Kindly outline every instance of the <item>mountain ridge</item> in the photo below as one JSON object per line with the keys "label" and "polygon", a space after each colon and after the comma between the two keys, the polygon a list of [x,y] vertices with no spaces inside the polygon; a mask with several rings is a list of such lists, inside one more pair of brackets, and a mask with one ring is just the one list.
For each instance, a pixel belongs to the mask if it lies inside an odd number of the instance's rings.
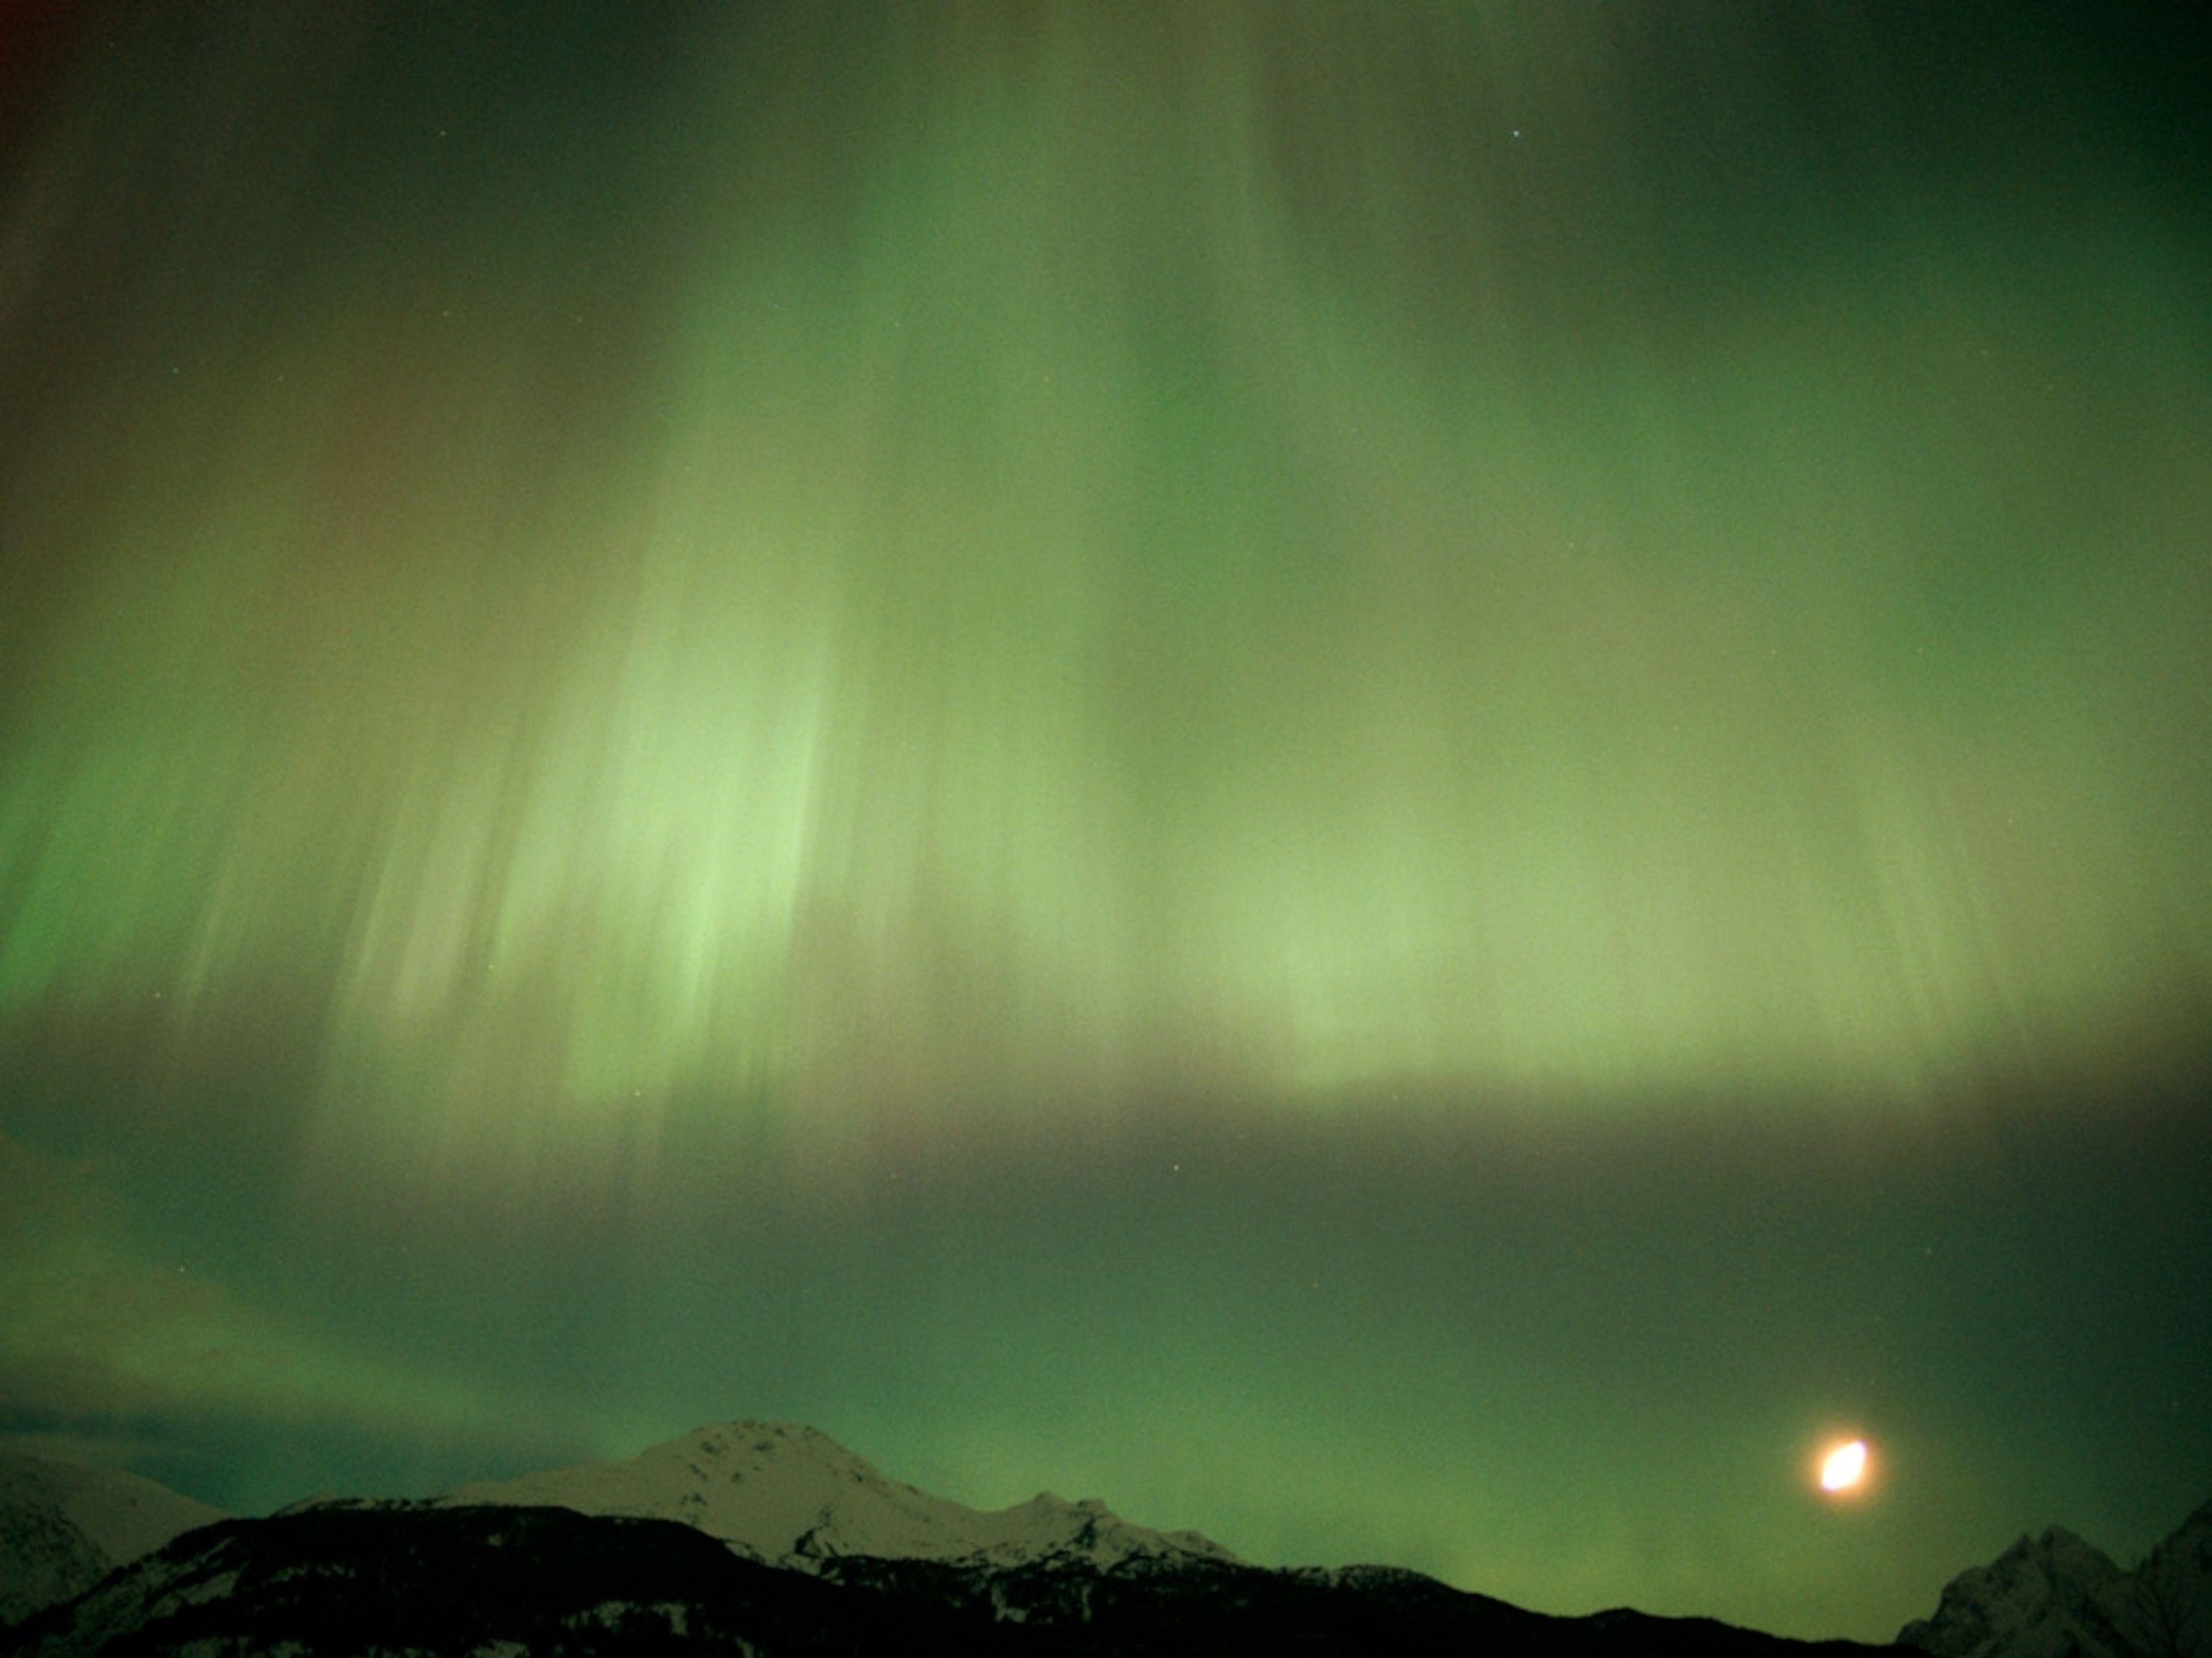
{"label": "mountain ridge", "polygon": [[1102,1570],[1065,1560],[994,1570],[944,1561],[828,1557],[830,1576],[751,1560],[689,1525],[656,1518],[584,1515],[563,1507],[448,1504],[426,1501],[324,1504],[196,1529],[11,1631],[22,1658],[197,1658],[212,1652],[282,1652],[290,1658],[481,1655],[749,1654],[757,1658],[890,1650],[949,1651],[1026,1658],[1206,1658],[1226,1650],[1394,1655],[1466,1649],[1553,1658],[1841,1658],[1882,1650],[1849,1642],[1802,1643],[1716,1623],[1616,1612],[1590,1619],[1547,1617],[1409,1573],[1372,1576],[1285,1571],[1200,1557],[1168,1563],[1141,1556]]}
{"label": "mountain ridge", "polygon": [[2063,1526],[2050,1525],[2038,1536],[2024,1533],[1989,1564],[1962,1570],[1946,1585],[1931,1615],[1907,1623],[1899,1632],[1896,1644],[1948,1658],[2183,1658],[2202,1651],[2212,1625],[2212,1501],[2198,1508],[2130,1571]]}
{"label": "mountain ridge", "polygon": [[116,1568],[158,1548],[184,1532],[231,1516],[143,1478],[124,1471],[0,1451],[0,1628],[20,1620],[42,1606],[81,1594]]}
{"label": "mountain ridge", "polygon": [[752,1558],[811,1570],[821,1560],[848,1556],[970,1562],[1002,1568],[1078,1556],[1101,1568],[1140,1556],[1243,1564],[1233,1552],[1194,1531],[1159,1532],[1124,1521],[1097,1498],[1070,1503],[1048,1491],[1001,1510],[979,1510],[891,1478],[824,1434],[803,1423],[747,1418],[704,1426],[619,1462],[589,1462],[500,1481],[468,1483],[433,1499],[443,1504],[551,1505],[588,1514],[677,1520],[730,1544]]}
{"label": "mountain ridge", "polygon": [[[977,1509],[895,1480],[821,1431],[799,1423],[744,1419],[706,1425],[623,1460],[589,1462],[453,1487],[432,1497],[312,1499],[261,1520],[229,1517],[133,1476],[0,1456],[0,1649],[54,1658],[227,1649],[345,1652],[374,1628],[390,1651],[847,1651],[930,1631],[966,1650],[1018,1653],[1201,1652],[1259,1643],[1317,1651],[1420,1650],[1453,1643],[1528,1654],[1856,1654],[1888,1649],[1847,1641],[1802,1642],[1701,1618],[1658,1618],[1623,1607],[1575,1618],[1531,1612],[1398,1567],[1259,1567],[1197,1531],[1157,1531],[1124,1520],[1095,1496],[1071,1503],[1048,1490],[1002,1509]],[[2051,1526],[1950,1580],[1930,1616],[1905,1624],[1896,1646],[1950,1658],[2169,1658],[2201,1650],[2212,1570],[2212,1503],[2207,1503],[2130,1571],[2063,1527]]]}

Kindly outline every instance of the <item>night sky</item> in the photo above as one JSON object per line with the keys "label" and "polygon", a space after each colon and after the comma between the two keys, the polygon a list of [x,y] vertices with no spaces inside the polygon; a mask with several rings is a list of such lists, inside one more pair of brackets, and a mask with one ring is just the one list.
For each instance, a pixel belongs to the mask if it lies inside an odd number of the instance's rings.
{"label": "night sky", "polygon": [[[904,1480],[984,1507],[1051,1489],[1277,1564],[1390,1561],[1546,1611],[1702,1612],[1789,1633],[1887,1638],[1957,1571],[2056,1520],[2130,1561],[2212,1489],[2212,28],[2201,5],[1583,0],[1000,0],[905,4],[49,3],[0,8],[0,1443],[110,1460],[247,1512],[319,1491],[402,1492],[642,1448],[718,1418],[802,1419]],[[1874,1448],[1864,1491],[1824,1497],[1814,1460],[1852,1434]]]}

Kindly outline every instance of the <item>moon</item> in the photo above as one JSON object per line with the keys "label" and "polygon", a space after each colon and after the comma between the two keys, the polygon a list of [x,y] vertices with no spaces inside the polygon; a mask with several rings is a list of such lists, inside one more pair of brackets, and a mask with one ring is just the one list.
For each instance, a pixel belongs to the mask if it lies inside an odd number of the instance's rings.
{"label": "moon", "polygon": [[1819,1481],[1824,1490],[1842,1491],[1856,1486],[1864,1476],[1868,1458],[1868,1448],[1863,1440],[1853,1440],[1830,1450],[1821,1464]]}

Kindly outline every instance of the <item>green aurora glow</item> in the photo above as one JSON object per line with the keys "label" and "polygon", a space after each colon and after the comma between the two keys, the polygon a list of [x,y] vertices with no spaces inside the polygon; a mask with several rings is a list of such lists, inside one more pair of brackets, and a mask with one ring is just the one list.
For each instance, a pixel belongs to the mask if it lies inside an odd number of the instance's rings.
{"label": "green aurora glow", "polygon": [[[2055,7],[1917,18],[1852,6],[1404,4],[538,7],[113,7],[45,26],[0,176],[0,1142],[20,1211],[0,1338],[0,1427],[193,1446],[213,1501],[277,1501],[337,1479],[483,1472],[481,1457],[623,1453],[716,1416],[804,1416],[908,1478],[982,1503],[1062,1480],[1262,1557],[1387,1557],[1553,1610],[1623,1602],[1885,1637],[1956,1569],[2050,1519],[2137,1546],[2201,1498],[2212,1467],[2203,1342],[2148,1308],[2204,1291],[2203,1065],[2212,1027],[2212,280],[2185,55]],[[2120,1300],[2143,1370],[2110,1394],[2078,1378],[2079,1308],[2008,1286],[1996,1239],[2039,1263],[2133,1204],[2153,1259],[2071,1286]],[[1853,1529],[1796,1488],[1809,1435],[1883,1410],[1924,1472]],[[1945,1437],[1973,1399],[2033,1444],[1977,1454]],[[2095,1427],[1989,1390],[2031,1364]],[[257,1449],[257,1423],[362,1451]]]}

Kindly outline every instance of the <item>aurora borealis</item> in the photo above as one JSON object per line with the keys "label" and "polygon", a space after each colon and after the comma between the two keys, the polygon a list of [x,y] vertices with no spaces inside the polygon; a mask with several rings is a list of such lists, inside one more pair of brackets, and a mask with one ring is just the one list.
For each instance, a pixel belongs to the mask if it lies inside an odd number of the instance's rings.
{"label": "aurora borealis", "polygon": [[[2204,27],[2180,8],[1587,3],[257,4],[16,8],[0,46],[0,1437],[100,1454],[240,1509],[329,1489],[401,1490],[643,1446],[739,1415],[807,1420],[899,1478],[984,1506],[1053,1488],[1273,1561],[1389,1560],[1547,1611],[1703,1612],[1787,1633],[1887,1637],[1958,1570],[2057,1520],[2127,1557],[2212,1494],[2212,227]],[[1811,1489],[1824,1435],[1874,1446],[1875,1488],[1846,1510]]]}

